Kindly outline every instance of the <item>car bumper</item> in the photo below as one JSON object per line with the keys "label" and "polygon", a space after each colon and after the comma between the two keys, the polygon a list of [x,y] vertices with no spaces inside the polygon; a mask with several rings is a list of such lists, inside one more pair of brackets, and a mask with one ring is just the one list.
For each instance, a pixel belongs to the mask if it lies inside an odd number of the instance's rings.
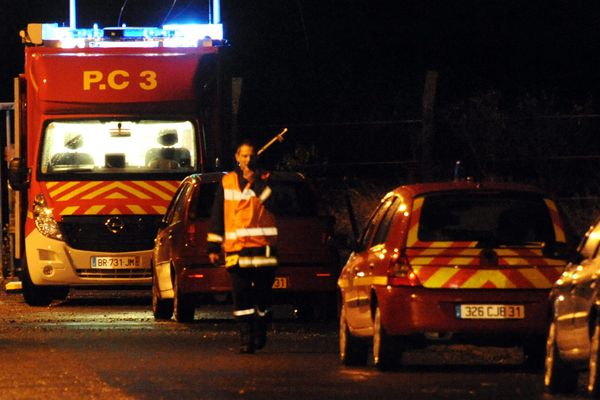
{"label": "car bumper", "polygon": [[[316,292],[327,293],[329,292],[334,293],[336,289],[337,274],[326,269],[317,267],[303,267],[280,266],[276,268],[275,277],[275,283],[273,287],[275,294],[280,293],[311,293]],[[180,287],[183,292],[191,294],[209,294],[226,293],[231,291],[231,287],[229,273],[225,267],[204,266],[198,267],[183,267],[180,271]]]}
{"label": "car bumper", "polygon": [[[485,334],[491,337],[528,336],[545,335],[549,316],[548,290],[450,290],[436,289],[383,287],[378,292],[378,302],[381,312],[382,323],[388,334],[395,335],[429,334],[433,337],[443,337],[475,334],[478,335]],[[461,304],[493,305],[524,305],[524,318],[482,319],[466,319],[459,317],[457,310]]]}

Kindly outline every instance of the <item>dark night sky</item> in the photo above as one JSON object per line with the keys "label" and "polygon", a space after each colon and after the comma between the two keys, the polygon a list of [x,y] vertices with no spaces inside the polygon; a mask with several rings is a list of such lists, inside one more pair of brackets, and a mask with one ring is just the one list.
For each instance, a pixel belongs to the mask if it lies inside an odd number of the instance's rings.
{"label": "dark night sky", "polygon": [[[550,90],[574,96],[585,96],[599,86],[598,42],[600,38],[600,17],[592,2],[524,1],[452,1],[302,0],[275,1],[222,0],[222,14],[227,36],[236,51],[238,67],[256,107],[249,122],[305,121],[312,118],[329,118],[328,110],[342,98],[360,114],[352,113],[355,119],[371,119],[379,117],[372,109],[375,103],[382,117],[387,117],[400,106],[403,112],[395,118],[412,118],[419,114],[424,71],[434,68],[440,70],[442,96],[459,96],[482,87],[498,87],[507,91]],[[0,102],[12,99],[12,78],[22,67],[22,49],[17,32],[29,22],[68,22],[68,0],[1,0],[1,36],[6,49],[0,73]],[[163,21],[172,0],[128,0],[121,20],[129,25],[157,26]],[[98,21],[101,26],[115,25],[124,0],[78,0],[78,27],[84,27]],[[198,0],[178,0],[171,17],[200,16],[206,2]]]}

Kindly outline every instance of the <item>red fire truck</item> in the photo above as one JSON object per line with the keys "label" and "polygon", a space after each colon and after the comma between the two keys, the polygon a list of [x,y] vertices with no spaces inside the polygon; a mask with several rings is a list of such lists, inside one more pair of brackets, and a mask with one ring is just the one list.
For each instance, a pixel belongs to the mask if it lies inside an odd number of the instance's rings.
{"label": "red fire truck", "polygon": [[153,243],[159,222],[180,181],[187,175],[216,167],[215,161],[230,144],[228,137],[231,119],[231,80],[227,70],[227,47],[220,24],[164,26],[160,28],[105,28],[77,29],[50,24],[30,24],[21,36],[26,46],[24,73],[15,78],[14,113],[14,143],[7,143],[9,186],[2,187],[3,196],[8,197],[2,223],[5,235],[3,248],[20,279],[25,300],[30,305],[47,305],[54,299],[66,298],[70,287],[116,287],[147,286],[151,284],[151,260]]}

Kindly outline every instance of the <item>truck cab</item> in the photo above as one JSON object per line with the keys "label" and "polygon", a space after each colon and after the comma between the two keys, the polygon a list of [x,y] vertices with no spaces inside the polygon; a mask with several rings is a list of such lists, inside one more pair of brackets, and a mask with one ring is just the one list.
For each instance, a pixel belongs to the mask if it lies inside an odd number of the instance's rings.
{"label": "truck cab", "polygon": [[205,171],[230,143],[223,132],[228,132],[229,79],[225,65],[227,46],[220,24],[169,26],[158,28],[113,28],[71,29],[52,24],[31,24],[22,36],[26,44],[24,73],[15,79],[15,131],[14,158],[10,160],[9,179],[14,206],[11,210],[12,257],[20,272],[24,298],[29,305],[48,305],[53,299],[66,297],[70,287],[127,286],[149,286],[151,282],[151,255],[158,224],[181,180],[192,173]]}

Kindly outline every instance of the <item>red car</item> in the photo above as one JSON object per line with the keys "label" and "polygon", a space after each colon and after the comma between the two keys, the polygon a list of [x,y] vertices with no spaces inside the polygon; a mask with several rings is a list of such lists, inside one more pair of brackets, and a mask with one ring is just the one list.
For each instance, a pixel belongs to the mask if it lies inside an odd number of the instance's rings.
{"label": "red car", "polygon": [[362,235],[342,271],[338,281],[340,300],[340,360],[347,365],[366,364],[371,342],[374,366],[382,370],[396,366],[401,362],[402,352],[414,346],[426,345],[429,339],[493,344],[522,345],[528,362],[537,367],[543,366],[549,306],[548,299],[550,288],[563,271],[572,241],[565,223],[554,202],[537,189],[525,185],[465,182],[418,184],[399,187],[385,195],[373,213]]}
{"label": "red car", "polygon": [[[182,181],[163,219],[155,240],[152,261],[153,280],[152,291],[153,312],[156,319],[169,319],[174,315],[177,322],[188,322],[193,321],[196,307],[217,297],[227,298],[231,291],[229,276],[224,266],[215,266],[210,263],[206,249],[206,232],[215,192],[219,186],[223,173],[204,173],[191,175]],[[272,174],[270,185],[273,189],[274,203],[273,211],[276,216],[279,235],[277,245],[279,265],[276,271],[274,297],[275,303],[292,304],[302,316],[325,316],[331,309],[335,310],[336,281],[340,270],[339,256],[332,242],[334,223],[333,218],[321,212],[319,203],[311,186],[301,174],[276,172]]]}

